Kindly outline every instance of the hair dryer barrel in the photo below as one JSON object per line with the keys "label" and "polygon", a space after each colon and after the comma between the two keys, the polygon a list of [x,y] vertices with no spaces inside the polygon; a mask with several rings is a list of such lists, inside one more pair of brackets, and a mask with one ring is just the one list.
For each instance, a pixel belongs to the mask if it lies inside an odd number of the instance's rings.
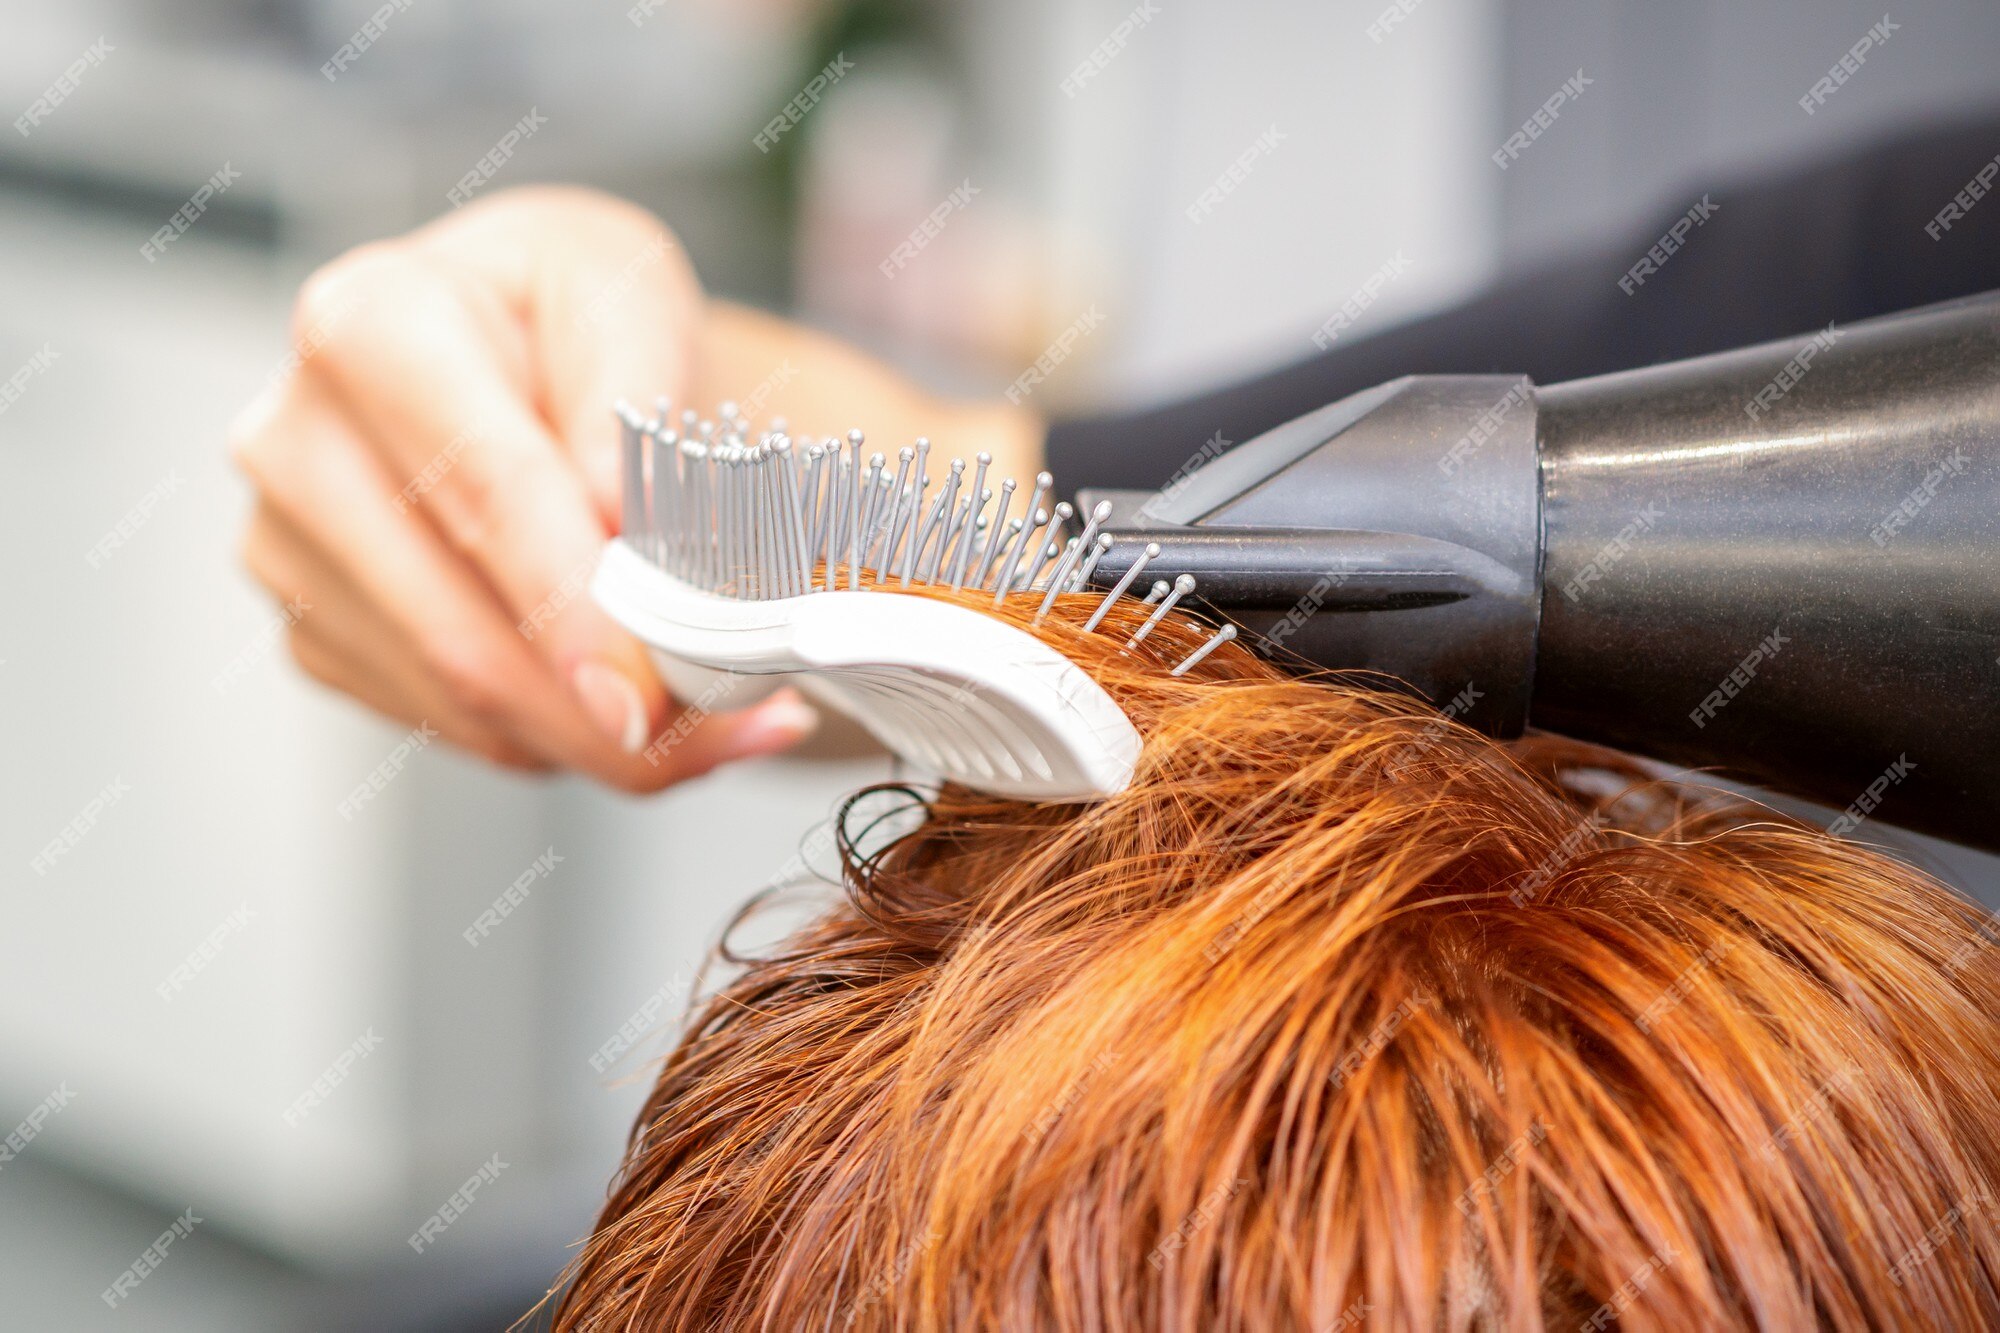
{"label": "hair dryer barrel", "polygon": [[1157,494],[1110,491],[1112,544],[1092,576],[1107,585],[1151,551],[1150,578],[1198,575],[1202,597],[1247,630],[1324,669],[1365,671],[1419,693],[1459,720],[1504,738],[1529,725],[1734,775],[1848,810],[1846,829],[1869,816],[2000,849],[2000,293],[1734,352],[1538,389],[1519,376],[1410,376],[1337,401],[1243,444]]}
{"label": "hair dryer barrel", "polygon": [[1546,387],[1536,393],[1542,481],[1543,593],[1529,723],[1688,765],[1704,765],[1845,809],[1844,829],[1871,815],[1977,845],[2000,846],[2000,296],[1987,295],[1725,354]]}

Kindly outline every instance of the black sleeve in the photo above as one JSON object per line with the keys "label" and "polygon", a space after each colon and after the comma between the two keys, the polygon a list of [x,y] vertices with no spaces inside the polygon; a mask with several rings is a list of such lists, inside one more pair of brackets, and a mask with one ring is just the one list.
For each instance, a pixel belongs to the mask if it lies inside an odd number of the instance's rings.
{"label": "black sleeve", "polygon": [[[1696,199],[1691,195],[1653,223],[1584,258],[1512,279],[1465,305],[1317,355],[1243,383],[1158,408],[1058,422],[1048,436],[1050,468],[1066,488],[1158,486],[1217,433],[1236,443],[1351,392],[1409,373],[1522,373],[1543,384],[1726,349],[2000,287],[2000,202],[1977,200],[1976,176],[2000,190],[1985,167],[2000,156],[2000,115],[1886,141],[1862,152],[1769,180],[1743,180],[1707,193],[1715,209],[1659,269],[1625,292],[1619,282]],[[1957,199],[1964,216],[1936,221]]]}

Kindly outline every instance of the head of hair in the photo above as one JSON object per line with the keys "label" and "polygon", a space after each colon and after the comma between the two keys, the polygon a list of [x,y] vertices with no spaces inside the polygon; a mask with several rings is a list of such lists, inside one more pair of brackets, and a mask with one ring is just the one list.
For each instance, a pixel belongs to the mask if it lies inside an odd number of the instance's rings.
{"label": "head of hair", "polygon": [[1179,679],[1164,671],[1206,633],[1177,615],[1128,651],[1136,604],[1083,633],[1093,597],[1065,597],[1035,630],[1085,668],[1125,707],[1146,740],[1130,789],[1094,805],[1030,805],[959,790],[874,789],[845,809],[841,897],[779,947],[760,951],[695,1009],[664,1065],[558,1311],[562,1327],[812,1329],[1906,1328],[2000,1328],[2000,933],[1965,899],[1905,864],[1712,790],[1652,780],[1623,757],[1541,736],[1502,746],[1390,691],[1290,677],[1231,643]]}

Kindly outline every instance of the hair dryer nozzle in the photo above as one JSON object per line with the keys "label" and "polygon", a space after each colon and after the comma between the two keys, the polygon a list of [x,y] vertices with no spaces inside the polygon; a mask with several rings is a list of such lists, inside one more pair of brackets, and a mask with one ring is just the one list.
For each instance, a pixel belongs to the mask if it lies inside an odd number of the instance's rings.
{"label": "hair dryer nozzle", "polygon": [[1535,403],[1529,382],[1516,376],[1426,376],[1397,380],[1337,402],[1241,445],[1160,492],[1084,492],[1083,504],[1110,499],[1112,545],[1093,572],[1093,582],[1113,585],[1150,542],[1161,548],[1147,568],[1163,579],[1190,572],[1199,579],[1201,597],[1251,632],[1326,669],[1378,672],[1421,694],[1468,724],[1501,737],[1518,734],[1527,718],[1540,599]]}

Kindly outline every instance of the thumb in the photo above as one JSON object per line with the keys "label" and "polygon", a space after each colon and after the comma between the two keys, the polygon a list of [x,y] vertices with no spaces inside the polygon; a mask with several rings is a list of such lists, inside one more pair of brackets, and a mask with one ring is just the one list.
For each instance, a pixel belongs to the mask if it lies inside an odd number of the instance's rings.
{"label": "thumb", "polygon": [[661,224],[642,214],[645,225],[607,227],[615,234],[584,250],[565,247],[549,254],[543,301],[535,312],[532,333],[548,377],[550,417],[608,526],[618,528],[620,481],[620,433],[612,407],[622,400],[649,414],[659,398],[671,399],[677,409],[697,405],[680,401],[690,381],[693,355],[703,303],[699,286],[679,245]]}

